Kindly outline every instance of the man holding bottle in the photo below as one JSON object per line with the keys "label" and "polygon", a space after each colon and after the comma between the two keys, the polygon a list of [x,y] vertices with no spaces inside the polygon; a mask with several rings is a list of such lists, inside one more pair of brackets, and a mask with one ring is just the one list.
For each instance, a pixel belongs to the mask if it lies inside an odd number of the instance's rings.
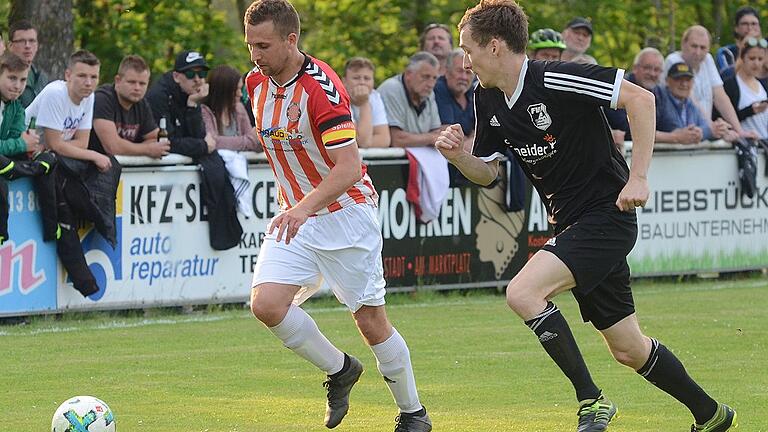
{"label": "man holding bottle", "polygon": [[160,139],[157,125],[145,96],[150,78],[149,68],[142,57],[135,55],[127,55],[120,63],[114,83],[101,86],[95,93],[93,128],[95,133],[90,134],[89,149],[108,155],[147,156],[158,160],[170,152],[170,144],[167,138]]}

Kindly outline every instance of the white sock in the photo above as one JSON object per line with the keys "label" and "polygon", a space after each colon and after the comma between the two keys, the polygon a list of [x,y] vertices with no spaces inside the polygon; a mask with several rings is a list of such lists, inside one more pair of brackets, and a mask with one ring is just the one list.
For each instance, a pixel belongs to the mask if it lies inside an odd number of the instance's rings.
{"label": "white sock", "polygon": [[330,375],[340,371],[343,366],[344,354],[333,345],[320,331],[314,320],[302,309],[291,304],[285,317],[278,325],[269,328],[284,344],[288,348],[320,369]]}
{"label": "white sock", "polygon": [[410,356],[409,350],[405,341],[399,333],[393,327],[393,333],[386,341],[370,347],[377,359],[377,365],[380,372],[383,376],[401,412],[412,413],[421,410],[422,406],[418,397]]}

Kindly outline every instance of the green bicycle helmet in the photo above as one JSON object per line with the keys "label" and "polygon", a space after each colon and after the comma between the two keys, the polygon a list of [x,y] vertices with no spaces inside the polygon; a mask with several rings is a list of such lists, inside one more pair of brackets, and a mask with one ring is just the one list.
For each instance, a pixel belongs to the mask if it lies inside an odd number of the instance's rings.
{"label": "green bicycle helmet", "polygon": [[560,33],[550,28],[545,28],[537,30],[531,34],[528,45],[531,50],[537,50],[545,48],[557,48],[563,50],[567,49]]}

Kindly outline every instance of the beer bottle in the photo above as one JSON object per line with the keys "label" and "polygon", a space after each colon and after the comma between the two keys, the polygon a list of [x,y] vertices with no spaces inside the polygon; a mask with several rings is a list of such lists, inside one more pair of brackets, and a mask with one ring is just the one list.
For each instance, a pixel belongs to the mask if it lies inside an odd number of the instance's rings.
{"label": "beer bottle", "polygon": [[166,143],[169,141],[168,134],[166,127],[166,118],[163,116],[160,120],[158,136],[158,142]]}
{"label": "beer bottle", "polygon": [[[36,133],[36,118],[37,117],[33,116],[30,118],[30,122],[26,131],[28,133]],[[27,154],[28,158],[33,159],[39,151],[32,150],[27,152]],[[42,147],[42,136],[39,145],[41,149]]]}

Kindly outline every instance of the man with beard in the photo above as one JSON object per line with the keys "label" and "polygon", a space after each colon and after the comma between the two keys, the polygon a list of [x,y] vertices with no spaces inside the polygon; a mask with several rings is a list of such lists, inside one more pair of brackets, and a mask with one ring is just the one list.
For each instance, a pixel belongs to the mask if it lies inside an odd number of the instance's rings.
{"label": "man with beard", "polygon": [[204,58],[198,51],[182,51],[176,58],[174,70],[166,73],[160,79],[148,92],[147,97],[153,112],[155,120],[159,123],[161,118],[166,118],[171,147],[171,152],[193,157],[197,157],[213,152],[215,148],[215,141],[212,136],[206,134],[200,103],[208,95],[208,84],[205,82],[209,68]]}
{"label": "man with beard", "polygon": [[440,63],[439,77],[445,73],[445,61],[448,55],[453,48],[453,44],[452,35],[449,27],[443,24],[436,23],[432,23],[425,28],[420,37],[420,50],[428,52],[434,55]]}

